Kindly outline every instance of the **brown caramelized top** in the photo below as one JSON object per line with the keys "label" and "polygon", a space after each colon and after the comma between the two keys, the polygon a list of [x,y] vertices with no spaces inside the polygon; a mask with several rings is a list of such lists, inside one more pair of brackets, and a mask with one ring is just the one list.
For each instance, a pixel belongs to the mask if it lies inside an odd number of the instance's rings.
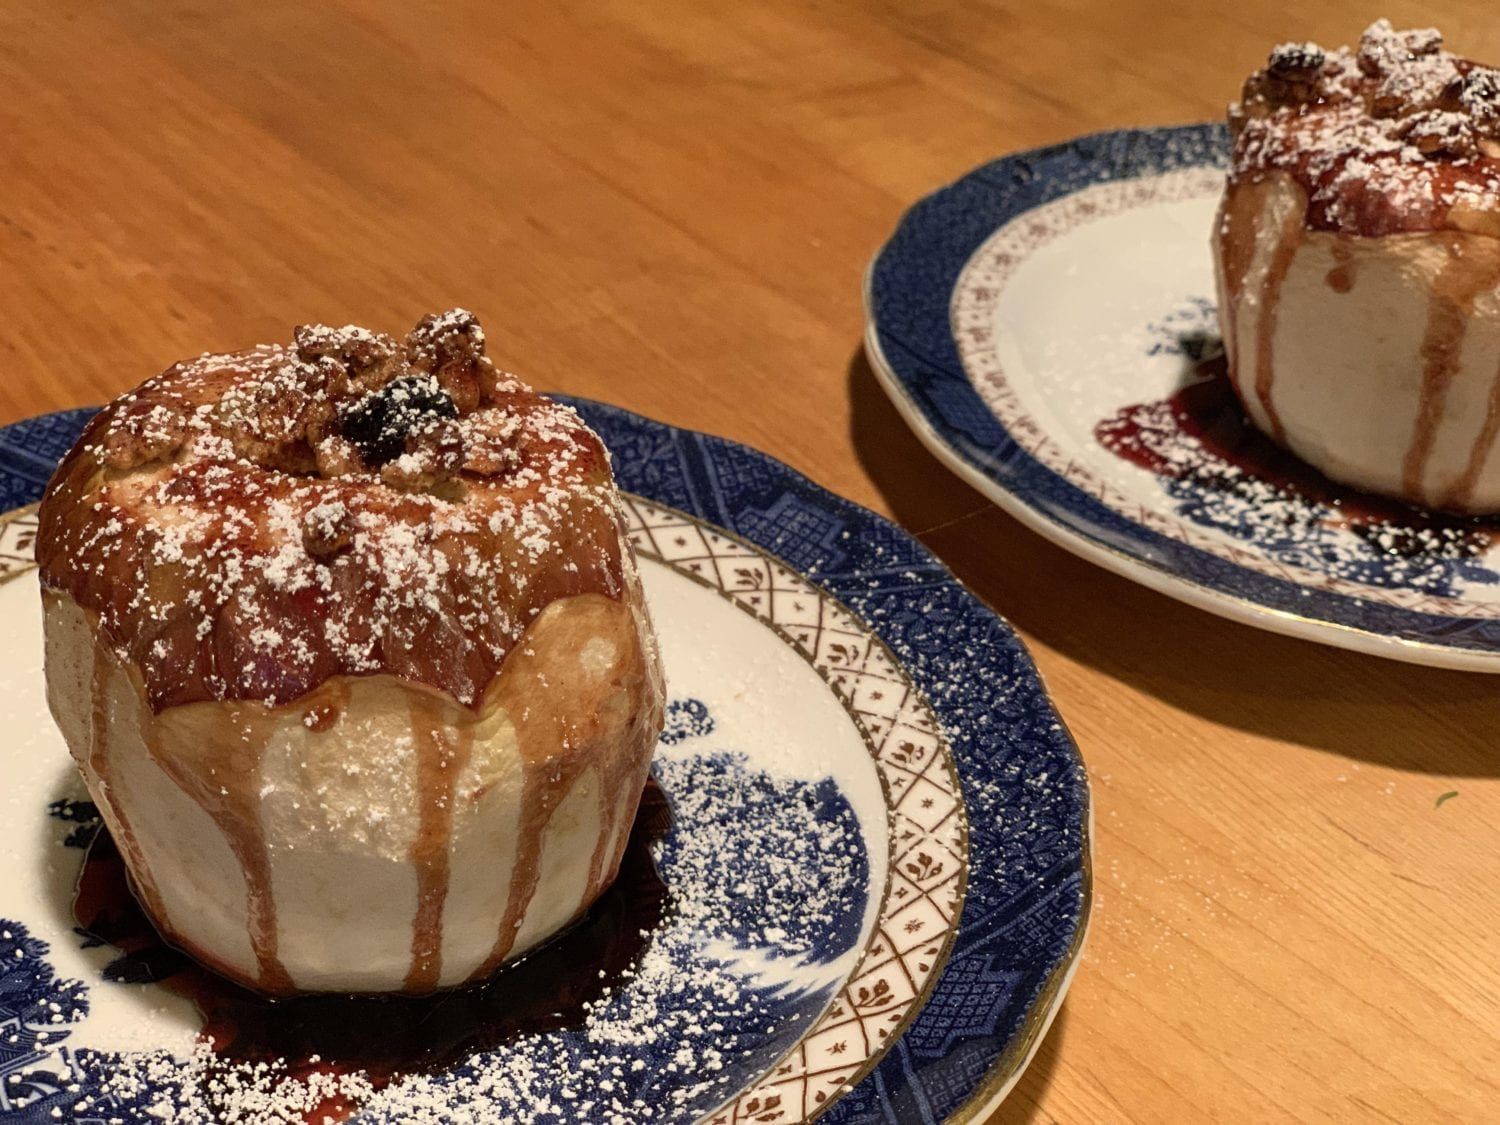
{"label": "brown caramelized top", "polygon": [[1231,182],[1283,171],[1294,178],[1308,195],[1307,228],[1363,236],[1455,229],[1500,235],[1500,72],[1443,51],[1441,34],[1433,29],[1396,31],[1383,19],[1365,30],[1357,49],[1326,51],[1315,44],[1283,44],[1272,51],[1266,67],[1247,79],[1240,102],[1230,107],[1229,120],[1234,139]]}
{"label": "brown caramelized top", "polygon": [[432,686],[472,707],[532,618],[556,599],[586,593],[622,596],[625,562],[617,496],[603,444],[571,408],[552,402],[492,365],[473,314],[457,310],[424,319],[403,341],[356,327],[298,327],[294,342],[180,363],[103,408],[59,467],[41,504],[37,554],[42,582],[98,614],[103,639],[140,670],[153,709],[202,700],[292,701],[333,676],[385,673]]}

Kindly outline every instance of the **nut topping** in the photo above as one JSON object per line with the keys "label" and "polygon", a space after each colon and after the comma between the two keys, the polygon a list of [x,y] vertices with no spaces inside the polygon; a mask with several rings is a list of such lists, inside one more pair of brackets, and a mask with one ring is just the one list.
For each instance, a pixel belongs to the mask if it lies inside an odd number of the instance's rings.
{"label": "nut topping", "polygon": [[406,365],[405,357],[399,344],[390,336],[352,325],[336,329],[322,324],[301,325],[293,331],[299,359],[311,360],[325,357],[337,361],[346,371],[350,380],[364,390],[377,390],[399,374]]}
{"label": "nut topping", "polygon": [[102,433],[101,440],[101,458],[108,468],[123,471],[170,457],[182,446],[187,434],[187,418],[180,412],[161,403],[145,409],[128,410]]}
{"label": "nut topping", "polygon": [[1441,50],[1443,42],[1442,34],[1435,28],[1396,31],[1387,19],[1380,19],[1365,30],[1361,37],[1357,58],[1359,68],[1368,77],[1379,78],[1416,60],[1437,55]]}
{"label": "nut topping", "polygon": [[309,555],[318,560],[326,560],[348,547],[352,539],[353,527],[351,514],[344,504],[334,501],[329,501],[307,510],[302,522],[302,542]]}
{"label": "nut topping", "polygon": [[1429,157],[1444,156],[1463,157],[1473,155],[1477,149],[1478,134],[1471,119],[1463,114],[1435,109],[1421,112],[1408,117],[1398,129],[1397,135],[1411,144],[1423,155]]}

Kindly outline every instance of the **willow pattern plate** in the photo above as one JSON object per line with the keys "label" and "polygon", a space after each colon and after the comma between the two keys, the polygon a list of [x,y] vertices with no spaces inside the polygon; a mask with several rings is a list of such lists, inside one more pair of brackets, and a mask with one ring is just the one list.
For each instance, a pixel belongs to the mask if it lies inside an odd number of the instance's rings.
{"label": "willow pattern plate", "polygon": [[1361,516],[1369,498],[1347,495],[1266,453],[1246,461],[1244,432],[1227,442],[1194,445],[1195,433],[1235,423],[1237,408],[1204,373],[1219,351],[1209,239],[1227,157],[1227,136],[1218,125],[1109,132],[1006,157],[974,171],[913,206],[872,264],[867,280],[867,352],[885,389],[918,436],[946,465],[1019,520],[1071,551],[1132,580],[1220,615],[1285,634],[1402,660],[1447,667],[1500,672],[1500,554],[1495,527],[1398,508],[1373,523]]}
{"label": "willow pattern plate", "polygon": [[671,903],[622,977],[586,995],[577,1020],[477,1048],[464,1061],[374,1084],[328,1057],[297,1057],[293,1069],[256,1067],[206,1042],[202,1015],[172,984],[180,962],[123,951],[74,925],[74,886],[99,824],[47,714],[41,675],[40,617],[32,557],[33,503],[88,412],[46,416],[0,430],[0,506],[16,510],[0,529],[0,717],[12,737],[0,763],[0,1120],[157,1122],[249,1113],[242,1120],[312,1120],[352,1112],[354,1121],[675,1121],[742,1122],[975,1120],[1015,1082],[1060,1002],[1083,942],[1088,910],[1088,796],[1083,768],[1017,637],[907,534],[753,450],[588,402],[577,403],[611,448],[669,676],[670,717],[654,767],[674,822],[651,846]]}

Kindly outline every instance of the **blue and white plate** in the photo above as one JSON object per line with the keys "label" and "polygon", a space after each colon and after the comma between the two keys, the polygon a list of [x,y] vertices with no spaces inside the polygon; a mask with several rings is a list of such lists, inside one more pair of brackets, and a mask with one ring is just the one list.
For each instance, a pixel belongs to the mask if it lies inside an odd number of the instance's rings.
{"label": "blue and white plate", "polygon": [[673,899],[630,972],[589,999],[575,1023],[518,1036],[456,1064],[375,1088],[355,1074],[289,1073],[215,1055],[196,1009],[164,983],[131,983],[116,949],[74,929],[72,890],[97,822],[44,702],[31,504],[88,415],[80,410],[0,429],[0,509],[15,509],[0,533],[0,723],[7,732],[0,773],[0,1121],[188,1122],[248,1109],[244,1122],[315,1119],[339,1098],[359,1121],[928,1122],[981,1119],[1013,1085],[1057,1009],[1081,950],[1089,907],[1089,803],[1084,769],[1018,638],[911,537],[757,451],[590,402],[577,403],[611,448],[666,665],[672,705],[654,770],[675,817],[654,855]]}
{"label": "blue and white plate", "polygon": [[1120,457],[1121,420],[1151,424],[1219,349],[1209,237],[1229,146],[1222,127],[1205,125],[1106,133],[996,160],[914,205],[876,258],[867,277],[867,352],[885,389],[921,439],[946,465],[1016,518],[1071,551],[1140,583],[1215,613],[1278,632],[1411,662],[1500,672],[1500,555],[1494,529],[1406,510],[1368,526],[1348,518],[1365,500],[1305,490],[1177,440],[1160,459]]}

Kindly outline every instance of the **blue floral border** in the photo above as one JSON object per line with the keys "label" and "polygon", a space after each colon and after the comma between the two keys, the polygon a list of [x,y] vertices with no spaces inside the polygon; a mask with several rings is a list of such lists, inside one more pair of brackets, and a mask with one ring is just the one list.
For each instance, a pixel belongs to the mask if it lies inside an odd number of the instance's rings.
{"label": "blue floral border", "polygon": [[[950,734],[969,812],[971,864],[966,902],[952,955],[927,1004],[878,1067],[822,1117],[827,1122],[935,1123],[945,1119],[986,1088],[991,1067],[1018,1064],[1080,943],[1088,908],[1088,791],[1084,767],[1021,642],[1007,625],[955,579],[923,546],[892,523],[823,489],[773,458],[728,440],[667,426],[600,402],[572,400],[609,446],[621,487],[730,529],[809,575],[861,617],[899,656]],[[37,417],[0,430],[0,512],[37,501],[56,463],[71,445],[92,411],[80,410]]]}
{"label": "blue floral border", "polygon": [[951,296],[959,275],[974,253],[999,227],[1028,211],[1102,181],[1125,179],[1226,162],[1228,138],[1221,125],[1192,126],[1107,132],[1001,158],[974,171],[911,207],[871,268],[868,309],[881,350],[904,395],[948,447],[972,467],[1048,521],[1096,545],[1211,592],[1299,618],[1450,649],[1492,651],[1500,647],[1500,619],[1427,614],[1267,576],[1161,534],[1107,506],[1025,453],[979,396],[964,371],[950,325]]}

